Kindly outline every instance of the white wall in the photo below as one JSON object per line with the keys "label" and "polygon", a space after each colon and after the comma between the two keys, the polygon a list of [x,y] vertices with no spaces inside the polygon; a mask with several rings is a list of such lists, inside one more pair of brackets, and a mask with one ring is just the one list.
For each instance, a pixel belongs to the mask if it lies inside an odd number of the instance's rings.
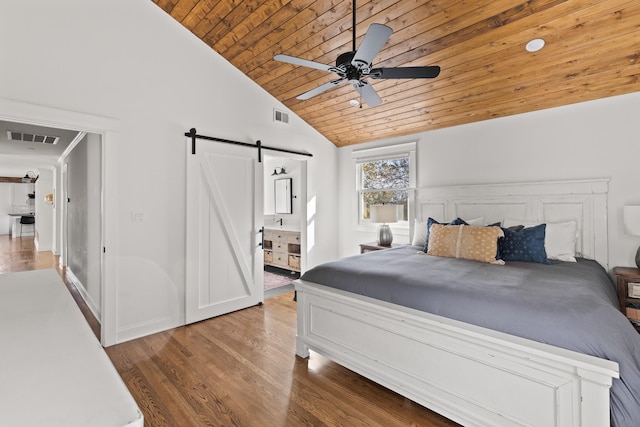
{"label": "white wall", "polygon": [[89,307],[99,321],[101,317],[101,276],[100,272],[101,250],[101,167],[102,158],[101,153],[101,139],[100,135],[89,133],[81,140],[65,158],[68,187],[63,202],[67,215],[66,230],[62,233],[67,242],[65,264],[76,279],[76,285],[81,291]]}
{"label": "white wall", "polygon": [[38,251],[51,251],[53,247],[54,213],[54,207],[46,203],[44,199],[45,195],[53,192],[53,182],[54,180],[53,171],[48,169],[38,169],[37,173],[39,177],[35,185],[35,190],[36,234],[36,238],[35,242]]}
{"label": "white wall", "polygon": [[86,242],[87,248],[95,248],[89,250],[86,259],[85,271],[87,280],[83,284],[92,301],[96,303],[94,313],[98,312],[96,318],[100,319],[101,315],[100,309],[101,293],[102,289],[100,264],[101,260],[101,240],[102,236],[101,223],[101,200],[102,172],[101,168],[102,160],[102,141],[100,135],[90,133],[86,135],[86,141],[82,142],[75,147],[74,152],[83,142],[86,146],[86,161],[87,165],[86,182],[86,223],[87,227]]}
{"label": "white wall", "polygon": [[0,183],[0,234],[11,234],[11,226],[15,218],[8,215],[12,210],[12,183]]}
{"label": "white wall", "polygon": [[[640,238],[626,235],[622,224],[622,207],[626,204],[640,204],[640,180],[638,176],[638,160],[640,156],[640,121],[637,116],[640,109],[640,93],[625,95],[444,129],[356,146],[356,149],[409,141],[418,141],[418,186],[437,186],[482,183],[494,183],[595,178],[610,178],[608,206],[609,256],[610,266],[633,266],[635,251],[640,243]],[[357,253],[358,243],[375,240],[374,232],[361,232],[353,230],[355,186],[348,184],[354,180],[351,152],[354,147],[339,148],[339,178],[345,185],[339,187],[340,219],[340,256]],[[394,236],[394,242],[409,242],[409,236]]]}
{"label": "white wall", "polygon": [[[307,255],[309,267],[334,258],[337,254],[337,206],[334,194],[337,188],[336,147],[292,113],[290,127],[272,122],[272,108],[287,109],[148,0],[67,0],[63,2],[0,0],[0,49],[5,64],[17,64],[0,68],[0,98],[14,100],[113,119],[119,124],[115,137],[105,139],[105,161],[107,221],[110,225],[106,257],[115,275],[104,285],[114,288],[118,315],[116,341],[121,341],[179,325],[184,321],[185,233],[185,161],[187,142],[184,133],[194,126],[202,134],[247,142],[261,140],[263,144],[308,151],[314,155],[308,162],[308,202],[313,203],[317,233]],[[145,222],[132,222],[132,213],[142,213]]]}

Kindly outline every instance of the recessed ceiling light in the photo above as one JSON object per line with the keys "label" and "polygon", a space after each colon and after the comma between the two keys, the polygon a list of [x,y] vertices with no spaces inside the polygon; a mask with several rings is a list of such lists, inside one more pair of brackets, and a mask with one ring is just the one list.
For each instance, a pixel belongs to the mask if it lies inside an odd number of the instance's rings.
{"label": "recessed ceiling light", "polygon": [[359,101],[355,99],[351,99],[349,102],[351,106],[352,106],[356,107],[360,105]]}
{"label": "recessed ceiling light", "polygon": [[526,50],[529,52],[534,52],[538,51],[544,47],[545,43],[546,42],[542,39],[533,39],[526,44]]}

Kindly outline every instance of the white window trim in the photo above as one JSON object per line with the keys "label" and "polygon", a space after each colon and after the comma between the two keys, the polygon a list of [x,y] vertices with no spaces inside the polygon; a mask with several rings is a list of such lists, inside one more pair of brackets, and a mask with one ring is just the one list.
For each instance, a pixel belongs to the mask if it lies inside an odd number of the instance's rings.
{"label": "white window trim", "polygon": [[373,232],[377,231],[377,225],[371,223],[367,220],[360,220],[360,196],[361,186],[359,165],[370,161],[388,158],[409,157],[409,187],[407,188],[408,196],[408,221],[404,221],[390,225],[393,233],[398,235],[409,236],[411,221],[414,216],[412,211],[414,207],[417,170],[416,155],[417,142],[409,142],[405,143],[378,147],[352,151],[351,155],[353,162],[353,170],[356,183],[355,187],[354,196],[355,215],[353,215],[354,229],[358,231]]}

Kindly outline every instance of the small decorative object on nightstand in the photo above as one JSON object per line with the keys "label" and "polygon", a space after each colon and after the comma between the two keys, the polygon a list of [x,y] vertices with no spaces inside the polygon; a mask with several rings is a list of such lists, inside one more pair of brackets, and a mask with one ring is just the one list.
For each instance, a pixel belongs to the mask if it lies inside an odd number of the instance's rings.
{"label": "small decorative object on nightstand", "polygon": [[620,309],[629,319],[635,328],[640,332],[640,269],[633,267],[614,267],[613,272],[617,279],[617,289]]}
{"label": "small decorative object on nightstand", "polygon": [[370,223],[379,223],[378,236],[377,241],[378,245],[383,246],[390,247],[392,243],[393,237],[391,230],[388,224],[397,222],[397,205],[385,204],[380,205],[370,205]]}

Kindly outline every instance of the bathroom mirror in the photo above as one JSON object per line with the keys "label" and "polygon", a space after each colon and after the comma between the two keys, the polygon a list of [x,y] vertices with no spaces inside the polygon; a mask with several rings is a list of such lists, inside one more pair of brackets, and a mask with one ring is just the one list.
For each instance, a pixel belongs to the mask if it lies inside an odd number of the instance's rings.
{"label": "bathroom mirror", "polygon": [[277,179],[274,181],[275,189],[275,214],[292,214],[292,178],[283,178],[281,179]]}

